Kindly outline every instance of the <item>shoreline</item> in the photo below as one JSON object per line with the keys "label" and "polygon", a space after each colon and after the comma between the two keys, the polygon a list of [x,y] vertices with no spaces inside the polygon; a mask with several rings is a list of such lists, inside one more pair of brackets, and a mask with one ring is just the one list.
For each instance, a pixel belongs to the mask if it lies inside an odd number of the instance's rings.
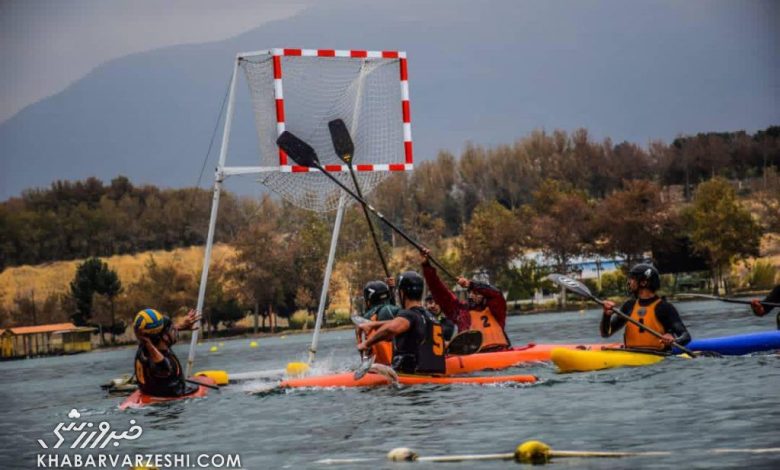
{"label": "shoreline", "polygon": [[[261,331],[255,334],[250,330],[242,333],[238,333],[225,336],[218,336],[207,338],[202,338],[198,344],[207,344],[244,339],[252,340],[262,338],[283,337],[281,336],[308,334],[312,332],[313,328],[305,329],[287,329],[274,332]],[[568,302],[565,309],[553,308],[541,308],[529,310],[510,310],[506,313],[508,317],[554,313],[570,313],[579,312],[589,309],[595,309],[599,306],[590,301],[578,300]],[[107,352],[116,350],[134,348],[137,344],[134,340],[122,343],[95,346],[92,350],[83,352],[86,354],[91,353]],[[730,298],[753,298],[765,296],[768,290],[759,291],[741,292],[738,296]],[[353,326],[348,324],[329,327],[324,327],[319,331],[324,332],[346,330],[353,330]],[[709,300],[701,298],[684,298],[669,296],[670,300],[675,303],[684,303]],[[9,358],[2,362],[9,361],[66,355],[73,354],[57,354],[26,357]],[[191,335],[183,335],[180,344],[189,343]],[[621,301],[627,297],[608,297],[605,299]],[[749,310],[749,305],[744,305],[744,308]]]}

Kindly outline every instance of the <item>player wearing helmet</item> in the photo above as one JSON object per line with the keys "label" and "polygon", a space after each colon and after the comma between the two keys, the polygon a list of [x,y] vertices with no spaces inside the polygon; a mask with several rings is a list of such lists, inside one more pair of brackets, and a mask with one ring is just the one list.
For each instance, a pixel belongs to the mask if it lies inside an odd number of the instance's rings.
{"label": "player wearing helmet", "polygon": [[468,290],[468,300],[464,302],[460,300],[439,278],[436,270],[431,264],[428,257],[429,253],[425,250],[421,252],[423,272],[424,276],[435,302],[440,306],[444,315],[456,324],[459,332],[474,330],[482,332],[483,341],[480,351],[498,351],[510,348],[511,344],[504,330],[506,321],[507,306],[503,294],[497,289],[485,283],[460,277],[457,281],[458,285]]}
{"label": "player wearing helmet", "polygon": [[171,348],[176,343],[178,330],[191,330],[201,317],[195,310],[190,310],[187,315],[178,325],[174,326],[171,320],[157,310],[148,308],[138,312],[134,320],[134,330],[139,343],[135,358],[135,372],[140,390],[146,394],[154,396],[179,396],[187,394],[193,391],[188,389],[181,364]]}
{"label": "player wearing helmet", "polygon": [[615,306],[614,302],[604,301],[604,313],[600,323],[601,336],[606,338],[625,326],[624,339],[625,348],[640,349],[663,350],[670,349],[673,342],[685,345],[691,341],[691,337],[674,306],[656,295],[660,287],[660,275],[657,269],[650,263],[640,263],[631,268],[628,274],[628,291],[634,298],[627,301],[620,307],[621,311],[640,323],[662,334],[660,339],[640,327],[628,322],[623,318],[613,314],[612,310]]}
{"label": "player wearing helmet", "polygon": [[[396,315],[400,308],[393,304],[393,293],[387,283],[382,281],[377,280],[368,282],[365,286],[363,291],[366,311],[363,315],[366,319],[376,322],[392,320]],[[376,363],[390,365],[392,361],[393,349],[391,341],[386,340],[374,344],[371,350],[371,355],[373,355]],[[370,338],[377,331],[375,330],[367,334]],[[358,334],[358,343],[361,343],[361,336]]]}
{"label": "player wearing helmet", "polygon": [[425,280],[415,271],[407,271],[400,275],[397,284],[398,293],[402,308],[392,320],[381,322],[368,322],[358,327],[366,333],[376,329],[376,332],[358,345],[358,350],[363,351],[369,350],[378,342],[393,339],[393,349],[392,366],[396,371],[406,373],[441,373],[445,372],[444,340],[441,326],[432,314],[421,306]]}

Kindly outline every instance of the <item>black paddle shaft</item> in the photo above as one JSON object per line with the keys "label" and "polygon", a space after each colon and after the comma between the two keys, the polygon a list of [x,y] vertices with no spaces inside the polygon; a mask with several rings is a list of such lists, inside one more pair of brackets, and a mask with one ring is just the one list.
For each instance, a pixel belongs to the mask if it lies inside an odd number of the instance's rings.
{"label": "black paddle shaft", "polygon": [[[347,165],[358,196],[363,199],[363,194],[354,171],[353,166],[354,144],[343,120],[338,119],[328,122],[332,142],[336,153]],[[373,223],[365,204],[361,204],[376,250],[387,278],[391,276],[386,259],[379,243]]]}
{"label": "black paddle shaft", "polygon": [[[359,196],[344,184],[322,167],[313,149],[307,144],[288,131],[284,131],[277,140],[277,145],[294,160],[299,164],[303,166],[312,167],[316,168],[348,194],[363,205],[389,227],[397,233],[409,243],[420,251],[425,253],[426,249],[423,246],[386,218],[363,198]],[[432,256],[428,255],[428,259],[438,268],[453,280],[457,280],[457,277],[452,274]]]}

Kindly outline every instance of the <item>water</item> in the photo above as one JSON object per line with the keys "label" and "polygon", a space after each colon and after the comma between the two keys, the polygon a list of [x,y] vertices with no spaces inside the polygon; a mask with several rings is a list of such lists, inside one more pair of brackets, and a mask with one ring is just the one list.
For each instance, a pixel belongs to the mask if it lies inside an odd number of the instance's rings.
{"label": "water", "polygon": [[[53,444],[53,429],[74,408],[81,412],[81,420],[110,422],[113,429],[127,430],[129,419],[135,419],[144,431],[138,440],[121,442],[121,452],[240,453],[243,468],[332,468],[313,462],[322,458],[374,457],[378,461],[352,464],[337,468],[482,468],[505,468],[515,465],[507,462],[397,464],[382,460],[387,450],[405,445],[424,455],[512,452],[517,444],[530,439],[540,439],[558,450],[672,451],[673,456],[554,461],[557,468],[645,468],[780,467],[780,454],[712,454],[708,449],[780,447],[780,370],[777,355],[715,359],[672,359],[650,367],[560,375],[550,365],[534,364],[503,372],[536,374],[541,380],[539,384],[518,386],[421,386],[399,389],[299,390],[256,395],[246,391],[263,383],[231,386],[202,399],[121,412],[116,409],[121,398],[106,396],[98,385],[132,368],[133,347],[87,354],[0,363],[0,468],[35,468],[40,439]],[[283,368],[288,362],[304,360],[310,336],[290,335],[285,338],[260,338],[258,349],[249,348],[249,339],[226,341],[218,353],[209,353],[210,342],[199,347],[195,369],[224,369],[235,372]],[[509,318],[508,334],[518,344],[529,342],[598,342],[598,310]],[[774,318],[756,318],[743,307],[709,301],[677,305],[694,336],[705,337],[773,329]],[[351,330],[323,334],[318,357],[321,370],[345,370],[358,364]],[[179,357],[186,357],[186,345],[176,346]]]}

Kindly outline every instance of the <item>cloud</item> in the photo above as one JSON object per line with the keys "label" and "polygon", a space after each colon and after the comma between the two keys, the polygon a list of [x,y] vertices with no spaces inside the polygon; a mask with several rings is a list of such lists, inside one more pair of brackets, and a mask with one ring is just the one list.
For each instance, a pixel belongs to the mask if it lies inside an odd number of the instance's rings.
{"label": "cloud", "polygon": [[59,92],[104,62],[127,55],[173,45],[211,42],[235,36],[269,22],[291,17],[303,11],[312,0],[281,0],[265,1],[231,0],[215,2],[211,0],[115,0],[111,2],[98,2],[87,0],[45,0],[41,1],[14,0],[0,2],[0,81],[0,122],[7,120],[26,106]]}

